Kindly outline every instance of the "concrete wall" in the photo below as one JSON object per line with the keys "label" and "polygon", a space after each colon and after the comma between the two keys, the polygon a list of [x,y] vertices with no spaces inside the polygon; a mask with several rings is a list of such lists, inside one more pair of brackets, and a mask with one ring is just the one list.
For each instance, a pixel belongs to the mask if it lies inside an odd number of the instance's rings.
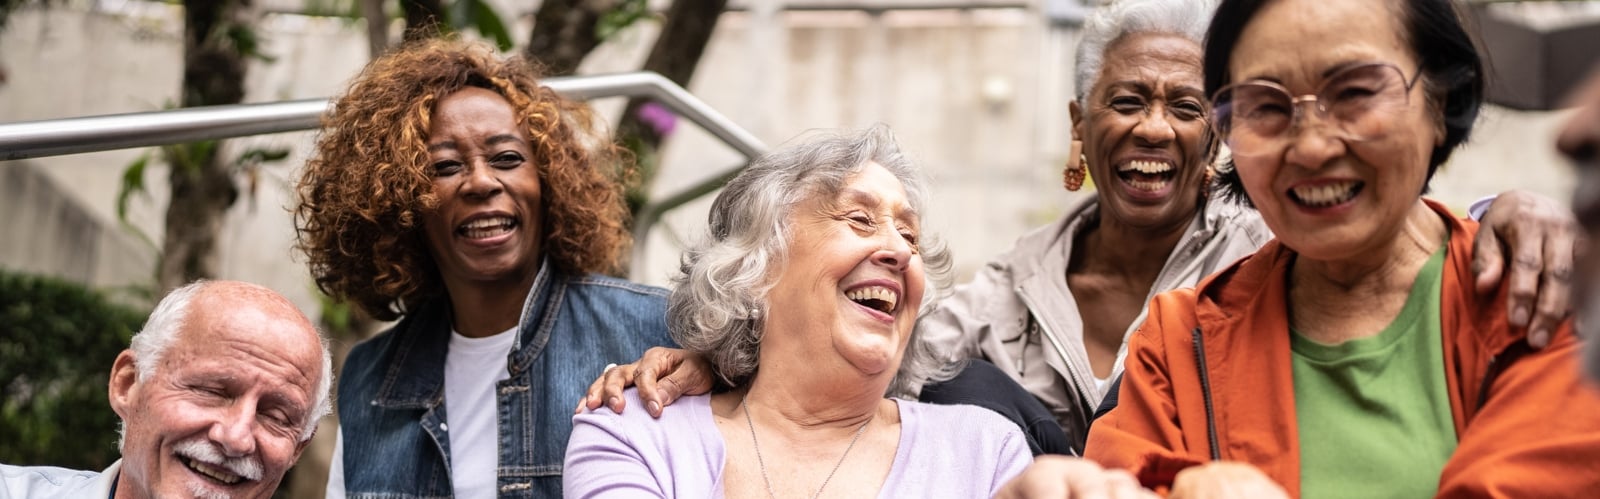
{"label": "concrete wall", "polygon": [[[15,15],[0,39],[0,64],[6,67],[10,80],[0,90],[0,122],[157,110],[175,105],[181,80],[181,10],[172,5],[133,2],[114,12],[61,9],[24,11]],[[278,289],[315,318],[318,303],[303,264],[292,257],[292,178],[304,161],[313,136],[310,131],[231,140],[224,153],[262,146],[290,146],[294,152],[287,161],[262,166],[252,174],[243,172],[237,177],[243,195],[229,213],[219,244],[221,277],[248,280]],[[274,15],[264,18],[260,27],[265,52],[276,57],[276,63],[251,62],[246,103],[329,96],[337,91],[368,57],[359,27],[336,20]],[[155,252],[140,248],[137,240],[118,228],[115,201],[124,167],[150,150],[124,150],[31,159],[27,167],[41,172],[51,185],[63,188],[63,196],[74,201],[85,218],[116,233],[118,242],[98,248],[125,268],[100,272],[85,282],[98,286],[153,286]],[[152,161],[143,178],[149,194],[135,197],[129,206],[129,222],[157,242],[163,237],[168,168],[159,161]],[[67,240],[57,239],[60,249],[31,251],[25,256],[11,250],[16,232],[7,231],[3,267],[45,269],[71,266],[65,259],[78,257]],[[44,225],[77,224],[76,218],[51,218]],[[8,207],[4,218],[15,217]]]}
{"label": "concrete wall", "polygon": [[[65,186],[58,185],[55,179],[27,162],[0,163],[0,222],[0,261],[6,270],[49,275],[106,288],[135,285],[150,279],[154,269],[148,264],[154,259],[155,247],[89,213]],[[129,300],[138,294],[114,295]]]}
{"label": "concrete wall", "polygon": [[[977,13],[943,12],[892,12],[875,16],[859,12],[795,13],[764,18],[760,12],[726,14],[690,90],[774,146],[811,129],[890,124],[905,150],[933,176],[933,206],[925,219],[929,228],[945,236],[956,256],[958,273],[965,275],[1008,246],[1017,235],[1059,213],[1069,194],[1059,188],[1058,158],[1064,158],[1065,93],[1053,90],[1065,75],[1064,65],[1050,63],[1057,54],[1067,53],[1068,40],[1055,36],[1024,10]],[[665,150],[665,169],[655,191],[670,191],[739,162],[737,157],[699,131],[683,128]],[[639,278],[660,283],[676,269],[676,249],[702,231],[709,198],[670,214],[650,242],[651,256]]]}

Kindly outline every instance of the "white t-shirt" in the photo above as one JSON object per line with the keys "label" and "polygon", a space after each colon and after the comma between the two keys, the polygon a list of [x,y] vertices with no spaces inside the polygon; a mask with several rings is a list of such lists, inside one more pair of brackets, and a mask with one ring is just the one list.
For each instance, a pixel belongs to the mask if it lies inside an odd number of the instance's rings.
{"label": "white t-shirt", "polygon": [[497,496],[498,434],[496,383],[509,378],[507,359],[515,340],[515,327],[506,331],[484,338],[463,337],[452,328],[445,367],[445,397],[446,421],[440,426],[449,437],[451,477],[455,498],[493,498]]}
{"label": "white t-shirt", "polygon": [[[452,330],[446,362],[445,399],[447,420],[444,428],[450,440],[452,479],[455,496],[461,498],[484,497],[492,498],[497,496],[498,440],[496,382],[509,378],[507,359],[515,340],[514,328],[487,338],[466,338]],[[342,428],[337,434],[326,492],[328,498],[345,497],[342,460]]]}

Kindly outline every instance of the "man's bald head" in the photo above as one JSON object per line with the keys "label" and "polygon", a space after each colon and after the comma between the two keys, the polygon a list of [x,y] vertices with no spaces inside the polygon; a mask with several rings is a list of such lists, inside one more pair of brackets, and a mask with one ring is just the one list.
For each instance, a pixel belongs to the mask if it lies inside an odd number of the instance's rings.
{"label": "man's bald head", "polygon": [[171,497],[272,497],[285,472],[300,458],[321,416],[328,412],[332,373],[327,344],[308,319],[291,303],[272,290],[240,281],[197,282],[174,291],[162,300],[128,350],[119,355],[112,369],[108,400],[123,422],[122,467],[117,480],[116,497],[148,498]]}
{"label": "man's bald head", "polygon": [[176,289],[166,296],[151,313],[142,331],[133,337],[131,347],[135,354],[135,362],[140,378],[150,378],[172,344],[177,341],[188,324],[195,321],[247,322],[251,319],[273,318],[300,326],[283,330],[290,345],[316,346],[320,360],[320,375],[315,387],[315,403],[306,427],[302,430],[301,439],[309,440],[319,419],[331,412],[332,363],[327,341],[297,307],[277,292],[263,286],[241,281],[209,281],[201,280]]}

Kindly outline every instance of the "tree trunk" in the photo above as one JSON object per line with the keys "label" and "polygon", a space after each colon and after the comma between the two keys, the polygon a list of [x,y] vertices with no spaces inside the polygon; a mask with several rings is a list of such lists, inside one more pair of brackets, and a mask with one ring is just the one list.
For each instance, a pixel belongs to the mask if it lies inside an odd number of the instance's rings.
{"label": "tree trunk", "polygon": [[[217,272],[217,239],[228,209],[239,195],[224,161],[217,156],[221,144],[188,144],[168,148],[169,178],[171,197],[166,214],[165,234],[157,274],[161,294],[196,279],[216,277]],[[249,0],[185,0],[184,68],[181,104],[184,108],[238,103],[242,101],[246,61],[239,43],[241,30],[251,29]]]}
{"label": "tree trunk", "polygon": [[[642,69],[658,73],[681,86],[687,88],[727,2],[726,0],[675,0],[667,12],[662,29]],[[663,137],[656,129],[644,124],[639,117],[640,109],[648,100],[638,98],[630,98],[618,127],[618,135],[639,159],[639,183],[631,187],[627,197],[630,210],[634,213],[644,204],[656,171],[655,154]]]}
{"label": "tree trunk", "polygon": [[400,0],[406,24],[403,40],[408,41],[438,36],[443,32],[441,27],[446,21],[446,16],[444,8],[440,0]]}
{"label": "tree trunk", "polygon": [[385,0],[360,0],[361,13],[365,21],[369,47],[369,59],[376,59],[386,51],[389,40],[388,36],[389,20],[384,8]]}
{"label": "tree trunk", "polygon": [[525,57],[541,64],[547,76],[564,76],[574,74],[582,61],[601,41],[598,37],[597,26],[602,15],[620,4],[620,0],[544,0],[536,14],[529,42],[524,51]]}

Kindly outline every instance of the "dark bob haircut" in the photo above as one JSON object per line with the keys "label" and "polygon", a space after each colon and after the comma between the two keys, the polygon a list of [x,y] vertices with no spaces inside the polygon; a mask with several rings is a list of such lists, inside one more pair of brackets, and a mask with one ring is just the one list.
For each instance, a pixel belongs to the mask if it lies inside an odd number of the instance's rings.
{"label": "dark bob haircut", "polygon": [[[1485,72],[1483,62],[1457,11],[1450,0],[1396,0],[1405,32],[1401,34],[1419,63],[1428,104],[1443,119],[1444,141],[1432,149],[1424,190],[1438,169],[1468,137],[1473,127],[1484,98]],[[1204,50],[1205,94],[1212,95],[1230,82],[1229,69],[1233,51],[1246,27],[1261,8],[1273,0],[1222,0],[1208,29]],[[1218,187],[1232,198],[1247,205],[1251,205],[1230,157],[1217,176]]]}

